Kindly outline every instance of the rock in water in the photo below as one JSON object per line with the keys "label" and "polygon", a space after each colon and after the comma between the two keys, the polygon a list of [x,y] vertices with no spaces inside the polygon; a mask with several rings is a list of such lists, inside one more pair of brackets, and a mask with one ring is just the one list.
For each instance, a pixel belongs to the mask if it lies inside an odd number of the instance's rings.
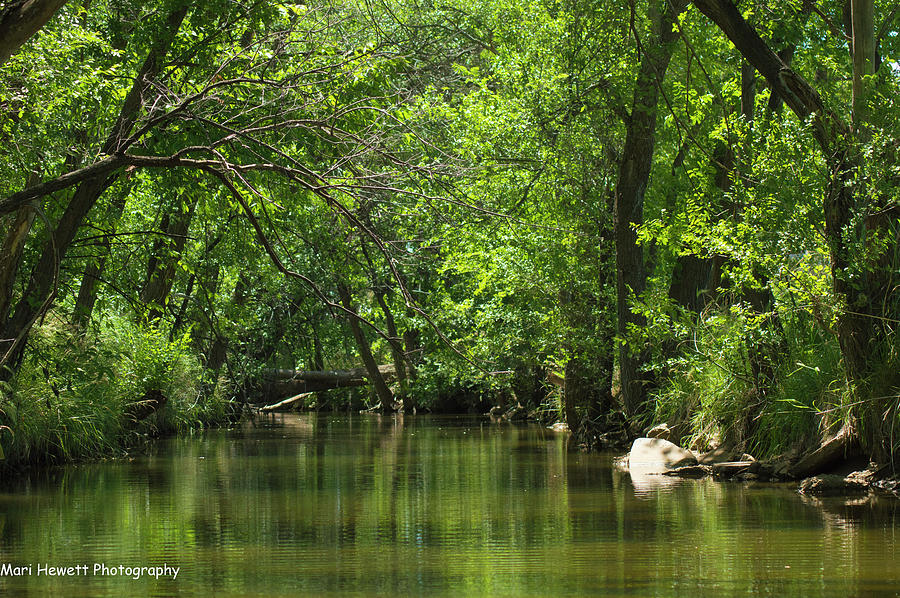
{"label": "rock in water", "polygon": [[634,441],[629,456],[629,469],[640,469],[642,473],[662,472],[680,467],[697,464],[697,459],[691,451],[682,448],[667,440],[656,438],[639,438]]}
{"label": "rock in water", "polygon": [[818,476],[807,478],[800,483],[799,490],[800,494],[817,495],[830,495],[834,496],[860,494],[868,492],[868,487],[863,481],[850,477],[846,477],[839,475],[827,474],[823,474]]}
{"label": "rock in water", "polygon": [[646,433],[647,438],[657,438],[666,440],[670,439],[671,431],[667,424],[663,423],[650,428]]}

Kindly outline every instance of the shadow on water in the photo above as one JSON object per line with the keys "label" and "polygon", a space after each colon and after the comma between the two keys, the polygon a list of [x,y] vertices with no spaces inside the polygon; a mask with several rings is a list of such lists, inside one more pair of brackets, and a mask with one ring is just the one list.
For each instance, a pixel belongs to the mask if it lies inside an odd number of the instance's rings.
{"label": "shadow on water", "polygon": [[23,478],[0,491],[0,564],[179,566],[178,577],[1,575],[0,592],[25,595],[316,595],[605,595],[894,596],[900,589],[900,568],[896,563],[897,501],[885,499],[819,502],[802,499],[792,488],[635,477],[612,468],[614,456],[567,452],[565,437],[536,426],[495,425],[473,417],[290,415],[262,417],[238,429],[161,441],[146,455],[131,461],[76,466]]}

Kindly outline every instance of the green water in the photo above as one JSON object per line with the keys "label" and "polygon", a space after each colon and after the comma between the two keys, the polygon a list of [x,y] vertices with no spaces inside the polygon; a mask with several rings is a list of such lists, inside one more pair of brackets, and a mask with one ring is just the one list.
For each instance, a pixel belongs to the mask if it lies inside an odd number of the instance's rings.
{"label": "green water", "polygon": [[[372,595],[471,596],[900,596],[898,500],[814,502],[800,498],[793,489],[659,478],[636,479],[611,467],[614,456],[566,452],[565,437],[536,426],[495,425],[473,418],[289,415],[262,420],[238,430],[211,432],[199,437],[161,441],[149,454],[130,461],[75,466],[3,483],[0,487],[0,566],[31,567],[31,573],[0,575],[0,594],[34,596],[368,596]],[[164,566],[179,567],[178,575],[133,578],[93,570],[100,563],[110,568]],[[39,566],[85,566],[87,574],[58,576],[37,573]]]}

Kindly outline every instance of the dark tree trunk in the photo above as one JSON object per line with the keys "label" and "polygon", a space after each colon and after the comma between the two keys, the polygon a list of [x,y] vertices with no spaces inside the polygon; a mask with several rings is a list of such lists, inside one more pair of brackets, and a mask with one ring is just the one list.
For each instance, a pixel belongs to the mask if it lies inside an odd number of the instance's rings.
{"label": "dark tree trunk", "polygon": [[387,304],[384,292],[375,292],[375,297],[384,314],[387,331],[390,338],[390,342],[396,373],[396,379],[405,401],[407,392],[406,359],[404,353],[401,336],[399,336],[395,321],[392,312]]}
{"label": "dark tree trunk", "polygon": [[196,273],[192,273],[189,277],[181,303],[175,315],[169,338],[171,342],[177,333],[183,328],[188,308],[190,304],[194,287],[196,280]]}
{"label": "dark tree trunk", "polygon": [[311,363],[313,370],[324,370],[324,359],[322,342],[318,333],[318,330],[314,324],[312,327],[313,337],[313,353]]}
{"label": "dark tree trunk", "polygon": [[563,399],[564,415],[568,428],[577,437],[582,437],[590,427],[590,423],[597,415],[593,407],[597,393],[595,376],[596,372],[588,366],[586,359],[580,356],[575,356],[566,363],[563,390]]}
{"label": "dark tree trunk", "polygon": [[677,257],[668,294],[670,298],[682,307],[699,315],[716,297],[718,288],[721,282],[721,269],[725,262],[721,257],[707,258],[701,258],[691,253]]}
{"label": "dark tree trunk", "polygon": [[0,67],[4,64],[23,44],[46,24],[53,15],[65,4],[67,0],[11,0],[0,12]]}
{"label": "dark tree trunk", "polygon": [[[673,30],[677,16],[683,11],[687,2],[682,0],[661,3],[664,7],[660,13],[654,0],[650,2],[649,15],[652,25],[652,34],[643,45],[644,52],[635,84],[631,113],[626,124],[626,138],[616,187],[615,220],[618,335],[624,339],[631,327],[645,325],[644,318],[630,309],[632,297],[639,297],[645,289],[647,276],[642,247],[638,244],[635,228],[643,223],[643,203],[651,170],[656,138],[655,132],[660,86],[664,78],[672,53],[676,34]],[[645,402],[648,380],[643,379],[642,372],[648,360],[648,353],[642,348],[635,348],[623,343],[619,351],[619,374],[622,403],[629,418],[639,418],[645,414]]]}
{"label": "dark tree trunk", "polygon": [[162,236],[155,241],[148,261],[147,273],[141,293],[141,300],[149,309],[148,321],[155,321],[161,317],[174,283],[177,265],[183,251],[197,201],[190,201],[187,205],[176,200],[178,204],[172,217],[170,211],[165,214],[161,227]]}
{"label": "dark tree trunk", "polygon": [[854,129],[858,136],[862,135],[866,138],[865,131],[869,122],[869,98],[871,94],[872,85],[870,77],[875,73],[875,47],[874,4],[873,0],[851,0],[852,51],[853,67],[852,102],[852,120]]}
{"label": "dark tree trunk", "polygon": [[408,369],[407,374],[410,380],[415,380],[417,375],[416,366],[420,362],[423,349],[421,343],[419,330],[408,328],[403,332],[403,343],[407,360]]}
{"label": "dark tree trunk", "polygon": [[[393,412],[393,395],[379,370],[378,365],[372,353],[370,344],[356,317],[350,316],[346,319],[350,327],[360,356],[377,396],[381,403],[381,407],[384,412]],[[349,288],[341,282],[337,287],[343,307],[350,312],[355,313]]]}
{"label": "dark tree trunk", "polygon": [[[37,212],[33,205],[26,205],[11,214],[0,216],[0,230],[8,230],[0,247],[0,323],[5,322],[12,302],[14,282],[19,268],[23,249]],[[35,184],[40,180],[36,174],[29,178],[29,186]]]}
{"label": "dark tree trunk", "polygon": [[109,252],[111,241],[111,237],[115,235],[117,223],[122,214],[130,189],[129,187],[113,202],[111,218],[112,224],[108,233],[101,241],[99,250],[100,255],[89,263],[85,270],[76,300],[73,312],[73,323],[81,327],[86,326],[90,321],[92,313],[97,297],[97,285],[101,279]]}

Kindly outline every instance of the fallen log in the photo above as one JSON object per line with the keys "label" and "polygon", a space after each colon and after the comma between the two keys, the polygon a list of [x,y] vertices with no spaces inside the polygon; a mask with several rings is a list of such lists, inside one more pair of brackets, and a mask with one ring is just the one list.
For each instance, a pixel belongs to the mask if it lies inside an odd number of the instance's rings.
{"label": "fallen log", "polygon": [[270,412],[279,411],[293,406],[294,404],[304,400],[313,394],[313,392],[304,392],[288,398],[276,403],[264,406],[259,409],[260,412]]}
{"label": "fallen log", "polygon": [[[299,370],[273,369],[264,371],[251,386],[252,390],[248,394],[257,397],[256,403],[270,400],[274,397],[291,397],[306,393],[351,387],[365,386],[371,383],[364,368],[346,370]],[[395,375],[395,368],[393,364],[379,366],[379,370],[387,381]]]}
{"label": "fallen log", "polygon": [[[365,368],[357,368],[348,370],[324,370],[320,371],[308,370],[274,369],[265,371],[262,377],[272,380],[283,380],[315,382],[320,382],[342,386],[347,385],[347,383],[359,380],[365,385],[368,375]],[[382,375],[388,377],[395,374],[395,366],[391,364],[378,366],[378,368]]]}

